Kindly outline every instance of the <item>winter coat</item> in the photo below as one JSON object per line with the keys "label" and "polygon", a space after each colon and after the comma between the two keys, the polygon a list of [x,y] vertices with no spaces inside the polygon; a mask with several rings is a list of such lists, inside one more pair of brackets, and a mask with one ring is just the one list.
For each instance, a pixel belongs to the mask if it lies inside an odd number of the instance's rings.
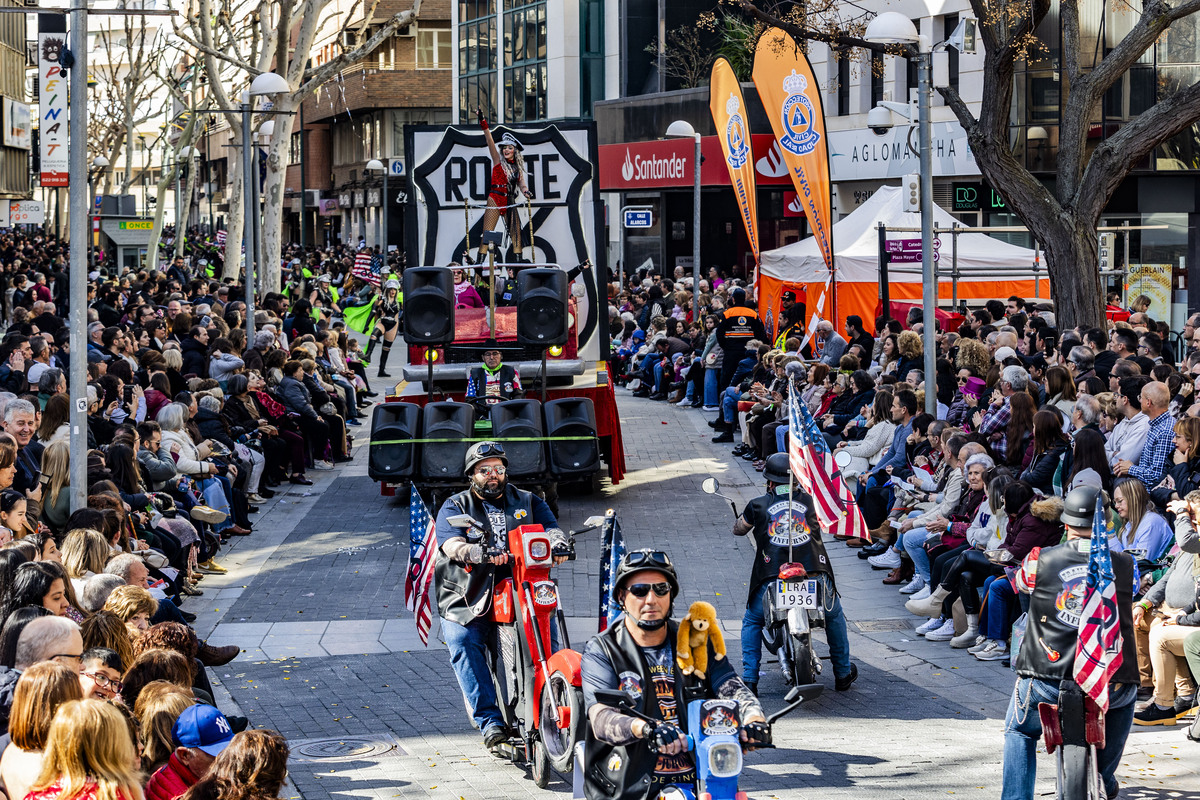
{"label": "winter coat", "polygon": [[173,751],[167,763],[152,775],[145,788],[145,800],[176,800],[200,780],[178,758]]}
{"label": "winter coat", "polygon": [[146,390],[144,394],[145,400],[147,407],[147,419],[155,420],[160,410],[171,402],[171,398],[156,389],[151,388]]}
{"label": "winter coat", "polygon": [[980,504],[975,516],[966,532],[967,543],[976,549],[983,550],[996,549],[1006,536],[1008,517],[1003,513],[997,513],[993,512],[988,501]]}
{"label": "winter coat", "polygon": [[980,506],[986,502],[986,493],[982,490],[971,490],[964,486],[963,492],[958,502],[947,518],[950,524],[941,535],[941,544],[948,548],[958,547],[966,541],[966,533]]}
{"label": "winter coat", "polygon": [[1056,497],[1034,498],[1009,517],[1007,532],[1000,548],[1006,550],[1012,554],[1016,562],[1020,562],[1036,547],[1050,547],[1058,544],[1063,537],[1063,526],[1060,520],[1064,505],[1062,499]]}
{"label": "winter coat", "polygon": [[176,477],[177,473],[176,465],[170,454],[169,448],[161,448],[157,454],[145,448],[141,448],[137,455],[140,468],[147,484],[152,491],[161,491],[166,483]]}
{"label": "winter coat", "polygon": [[831,426],[825,430],[835,430],[839,433],[854,418],[858,415],[864,405],[870,406],[873,402],[875,395],[874,387],[863,391],[852,394],[845,392],[834,402],[828,413],[833,414],[834,420]]}
{"label": "winter coat", "polygon": [[0,729],[7,731],[16,685],[22,672],[6,667],[0,667]]}
{"label": "winter coat", "polygon": [[171,456],[172,445],[179,444],[179,453],[175,458],[176,472],[197,477],[203,477],[209,474],[208,464],[201,459],[198,449],[185,432],[181,431],[163,431],[160,451]]}
{"label": "winter coat", "polygon": [[181,372],[185,376],[191,374],[201,377],[208,377],[207,365],[209,360],[207,346],[193,337],[187,337],[181,344],[182,365]]}
{"label": "winter coat", "polygon": [[220,382],[227,381],[230,376],[244,367],[244,361],[235,355],[227,353],[215,352],[209,360],[209,377]]}
{"label": "winter coat", "polygon": [[277,393],[280,399],[289,411],[313,420],[317,419],[318,415],[312,404],[309,392],[305,385],[293,377],[285,376],[281,380],[277,388]]}
{"label": "winter coat", "polygon": [[867,472],[873,464],[877,462],[891,441],[896,425],[890,421],[883,421],[867,428],[865,436],[861,439],[855,441],[847,442],[844,451],[851,455],[852,459],[847,468],[843,470],[843,474],[858,475]]}
{"label": "winter coat", "polygon": [[1060,440],[1055,442],[1044,452],[1040,454],[1033,454],[1030,460],[1029,467],[1021,473],[1020,479],[1045,495],[1055,494],[1053,483],[1056,474],[1061,463],[1063,477],[1069,475],[1073,455],[1067,441]]}
{"label": "winter coat", "polygon": [[230,429],[222,418],[215,412],[201,408],[194,417],[201,434],[205,438],[219,442],[231,451],[235,450],[235,438],[242,432],[235,432]]}

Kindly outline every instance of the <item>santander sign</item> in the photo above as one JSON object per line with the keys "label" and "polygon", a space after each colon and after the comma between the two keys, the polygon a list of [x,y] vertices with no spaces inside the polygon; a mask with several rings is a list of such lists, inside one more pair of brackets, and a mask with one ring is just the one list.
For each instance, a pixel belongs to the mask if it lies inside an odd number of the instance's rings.
{"label": "santander sign", "polygon": [[[694,142],[686,140],[657,140],[600,145],[598,149],[600,189],[604,191],[673,188],[693,188]],[[781,159],[773,149],[774,142],[772,134],[757,134],[752,137],[757,169],[757,184],[791,186],[791,180]],[[730,186],[729,177],[717,136],[705,136],[701,143],[704,162],[701,168],[701,183],[705,186]]]}
{"label": "santander sign", "polygon": [[681,180],[685,178],[687,164],[686,160],[674,154],[661,158],[652,155],[644,159],[640,154],[631,158],[631,152],[626,147],[625,160],[621,167],[622,176],[626,182],[643,182],[651,180]]}

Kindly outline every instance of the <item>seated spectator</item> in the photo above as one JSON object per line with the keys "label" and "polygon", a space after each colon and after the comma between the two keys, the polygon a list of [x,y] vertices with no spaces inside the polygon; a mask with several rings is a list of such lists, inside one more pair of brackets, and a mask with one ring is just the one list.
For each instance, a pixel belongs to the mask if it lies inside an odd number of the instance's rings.
{"label": "seated spectator", "polygon": [[[101,647],[86,648],[82,656],[79,680],[84,698],[103,700],[107,701],[117,699],[123,687],[121,679],[123,672],[123,664],[117,651]],[[88,632],[84,629],[85,649]]]}
{"label": "seated spectator", "polygon": [[207,705],[192,705],[183,710],[170,730],[174,748],[166,764],[152,775],[146,787],[146,800],[176,800],[208,774],[215,760],[234,738],[229,721],[214,707]]}
{"label": "seated spectator", "polygon": [[110,546],[103,536],[97,531],[89,529],[74,529],[66,537],[63,544],[62,561],[77,597],[81,596],[88,579],[103,572],[110,555]]}
{"label": "seated spectator", "polygon": [[891,410],[893,395],[890,391],[882,390],[876,392],[870,405],[870,412],[865,422],[865,431],[861,437],[855,440],[838,442],[836,450],[846,452],[850,457],[850,461],[842,470],[842,475],[848,478],[855,477],[869,470],[882,456],[884,451],[890,443],[896,426],[891,419]]}
{"label": "seated spectator", "polygon": [[41,662],[58,661],[69,662],[81,656],[83,649],[79,626],[70,620],[59,617],[50,616],[31,620],[24,627],[19,636],[15,652],[13,669],[0,673],[0,727],[7,728],[13,699],[12,692],[21,675],[33,665]]}
{"label": "seated spectator", "polygon": [[1164,508],[1172,501],[1185,497],[1193,491],[1200,488],[1200,419],[1193,417],[1184,417],[1175,424],[1175,449],[1166,477],[1151,491],[1151,497],[1158,506]]}
{"label": "seated spectator", "polygon": [[[100,609],[93,613],[80,627],[85,650],[111,650],[117,653],[121,666],[118,677],[123,674],[134,661],[133,640],[124,622],[114,613]],[[113,576],[100,576],[96,580]]]}
{"label": "seated spectator", "polygon": [[165,681],[155,681],[146,685],[140,694],[134,712],[141,735],[141,767],[145,773],[154,773],[166,765],[174,749],[172,729],[184,710],[195,705],[196,701],[191,692]]}
{"label": "seated spectator", "polygon": [[155,681],[166,681],[190,692],[192,680],[192,669],[187,659],[176,651],[157,649],[151,649],[138,656],[128,669],[123,677],[124,686],[122,696],[127,706],[136,708],[140,694],[145,687]]}
{"label": "seated spectator", "polygon": [[113,590],[104,604],[104,610],[112,612],[125,623],[132,639],[135,640],[150,627],[150,619],[157,610],[158,603],[145,588],[132,585],[124,585]]}
{"label": "seated spectator", "polygon": [[25,800],[57,800],[69,786],[77,791],[72,798],[120,798],[135,800],[142,795],[136,764],[137,754],[128,724],[122,714],[115,706],[96,700],[72,700],[61,705],[55,715],[48,734],[41,772]]}
{"label": "seated spectator", "polygon": [[0,787],[8,797],[24,797],[40,775],[43,764],[43,752],[55,712],[59,706],[68,701],[83,699],[76,663],[66,663],[66,658],[57,659],[34,664],[24,671],[16,685],[9,722],[10,745],[6,747],[0,760]]}
{"label": "seated spectator", "polygon": [[1035,490],[1044,495],[1057,494],[1061,496],[1065,477],[1069,475],[1072,455],[1069,438],[1064,431],[1062,418],[1058,411],[1043,409],[1036,412],[1033,419],[1033,436],[1024,460],[1029,466],[1020,474],[1020,480],[1030,484]]}
{"label": "seated spectator", "polygon": [[30,562],[20,566],[15,573],[12,584],[5,588],[3,603],[0,607],[0,618],[6,619],[14,611],[22,606],[33,605],[42,606],[56,616],[65,616],[70,605],[66,592],[67,581],[62,577],[61,567],[53,562]]}
{"label": "seated spectator", "polygon": [[288,744],[280,734],[269,730],[251,730],[237,734],[226,748],[217,756],[207,774],[183,796],[184,800],[223,800],[234,796],[264,800],[278,797],[287,775]]}
{"label": "seated spectator", "polygon": [[1159,382],[1150,382],[1143,387],[1140,395],[1142,411],[1150,420],[1143,450],[1136,464],[1122,458],[1113,469],[1116,476],[1131,475],[1144,483],[1149,491],[1162,480],[1166,471],[1168,457],[1174,450],[1174,419],[1168,414],[1169,394],[1166,385]]}
{"label": "seated spectator", "polygon": [[1156,562],[1165,554],[1173,542],[1174,534],[1166,520],[1156,511],[1143,483],[1133,478],[1125,477],[1116,481],[1113,497],[1113,504],[1124,525],[1118,534],[1109,539],[1110,549],[1115,552],[1130,551],[1136,560]]}

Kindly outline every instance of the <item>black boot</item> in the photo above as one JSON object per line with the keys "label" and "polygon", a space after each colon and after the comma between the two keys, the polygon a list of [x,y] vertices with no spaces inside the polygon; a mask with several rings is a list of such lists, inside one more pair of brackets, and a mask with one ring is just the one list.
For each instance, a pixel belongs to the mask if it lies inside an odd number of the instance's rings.
{"label": "black boot", "polygon": [[364,353],[364,362],[369,364],[372,353],[379,339],[378,334],[374,334],[369,338],[367,347]]}
{"label": "black boot", "polygon": [[392,345],[391,343],[385,341],[382,345],[381,360],[380,358],[378,373],[378,377],[383,378],[392,377],[384,371],[390,352]]}

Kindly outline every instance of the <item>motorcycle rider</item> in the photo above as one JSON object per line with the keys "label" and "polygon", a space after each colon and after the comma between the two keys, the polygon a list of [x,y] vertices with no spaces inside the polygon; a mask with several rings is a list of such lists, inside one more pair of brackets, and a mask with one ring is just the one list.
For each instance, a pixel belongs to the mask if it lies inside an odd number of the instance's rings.
{"label": "motorcycle rider", "polygon": [[[582,687],[589,720],[585,732],[584,779],[585,796],[591,800],[653,800],[667,784],[695,782],[696,766],[683,738],[687,731],[686,706],[691,699],[718,698],[738,700],[743,721],[742,740],[750,747],[771,742],[770,730],[758,701],[732,669],[727,658],[715,660],[710,646],[709,670],[705,678],[683,675],[675,656],[678,624],[670,619],[672,606],[680,590],[675,570],[667,554],[652,549],[628,552],[617,568],[613,591],[623,613],[608,629],[590,640],[582,658]],[[623,690],[637,702],[642,713],[660,721],[655,726],[596,700],[596,690]]]}
{"label": "motorcycle rider", "polygon": [[[506,472],[508,461],[502,446],[492,441],[477,442],[466,453],[464,471],[470,482],[469,488],[448,498],[439,511],[434,528],[439,543],[434,568],[436,602],[453,669],[471,711],[473,723],[481,730],[485,746],[491,749],[507,739],[489,668],[488,644],[495,636],[494,623],[489,619],[494,585],[511,575],[508,554],[487,556],[488,546],[508,551],[508,531],[521,525],[540,524],[550,536],[552,547],[566,546],[568,540],[546,502],[538,496],[507,484]],[[450,516],[468,513],[489,533],[485,535],[474,529],[461,530],[448,524]],[[555,565],[567,557],[554,556]]]}
{"label": "motorcycle rider", "polygon": [[798,486],[793,487],[792,500],[788,498],[790,465],[787,453],[774,453],[766,460],[763,471],[767,484],[767,492],[749,502],[734,524],[733,535],[744,536],[752,532],[756,551],[741,636],[743,681],[757,694],[763,630],[765,623],[763,608],[767,592],[773,591],[781,567],[789,561],[789,515],[791,528],[792,560],[803,565],[806,572],[820,580],[824,606],[825,626],[837,691],[847,691],[858,676],[857,666],[851,662],[845,617],[834,585],[832,567],[820,536],[820,528],[811,496]]}
{"label": "motorcycle rider", "polygon": [[[1057,704],[1061,681],[1072,679],[1084,590],[1087,580],[1093,519],[1099,489],[1083,485],[1066,494],[1061,520],[1066,525],[1067,541],[1053,547],[1033,549],[1024,560],[1016,578],[1018,590],[1030,595],[1026,631],[1015,663],[1018,677],[1006,715],[1001,800],[1033,800],[1036,768],[1036,750],[1042,727],[1037,706],[1041,702]],[[1108,798],[1116,797],[1120,787],[1114,775],[1133,721],[1139,679],[1132,613],[1135,563],[1126,552],[1111,553],[1122,643],[1122,662],[1109,686],[1109,708],[1105,715],[1105,745],[1097,752],[1097,764]]]}

